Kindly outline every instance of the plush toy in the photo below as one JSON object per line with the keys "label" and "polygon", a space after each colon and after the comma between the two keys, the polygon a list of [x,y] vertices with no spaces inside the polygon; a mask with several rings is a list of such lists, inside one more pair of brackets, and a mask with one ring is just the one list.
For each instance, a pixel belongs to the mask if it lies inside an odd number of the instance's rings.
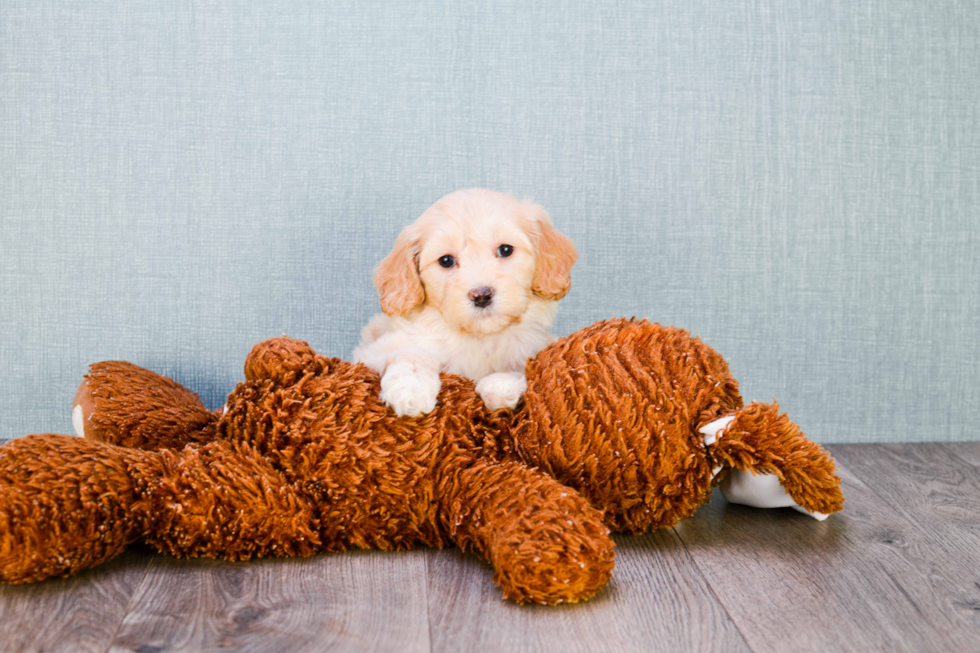
{"label": "plush toy", "polygon": [[245,559],[255,556],[295,556],[360,547],[387,549],[457,546],[474,551],[492,564],[505,596],[520,602],[560,603],[589,598],[609,580],[614,562],[609,529],[632,533],[672,526],[706,502],[719,480],[738,472],[756,503],[791,505],[819,517],[841,509],[843,500],[831,458],[773,405],[743,404],[727,365],[718,354],[682,330],[629,319],[597,323],[549,346],[527,363],[528,393],[515,411],[488,411],[469,380],[444,374],[438,406],[430,415],[399,419],[379,399],[379,376],[367,367],[317,355],[305,343],[281,337],[255,346],[245,362],[245,377],[220,411],[208,412],[195,394],[168,379],[128,363],[109,362],[93,365],[75,398],[74,421],[83,438],[47,434],[20,438],[0,447],[0,580],[26,582],[71,574],[111,558],[135,540],[172,555]]}

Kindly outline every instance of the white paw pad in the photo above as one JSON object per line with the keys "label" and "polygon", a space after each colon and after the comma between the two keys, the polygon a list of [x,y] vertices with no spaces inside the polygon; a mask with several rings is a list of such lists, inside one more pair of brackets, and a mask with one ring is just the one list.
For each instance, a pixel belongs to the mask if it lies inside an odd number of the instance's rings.
{"label": "white paw pad", "polygon": [[[735,415],[730,415],[713,421],[701,427],[698,432],[702,434],[705,447],[710,446],[714,444],[722,432],[734,419]],[[724,466],[716,465],[712,471],[712,477],[717,476]]]}
{"label": "white paw pad", "polygon": [[705,446],[709,446],[715,443],[719,435],[734,419],[735,415],[730,415],[713,421],[701,427],[698,432],[702,434]]}
{"label": "white paw pad", "polygon": [[505,408],[514,409],[526,390],[527,382],[523,373],[494,373],[484,377],[476,384],[476,391],[490,410]]}
{"label": "white paw pad", "polygon": [[72,415],[71,419],[73,428],[78,437],[85,437],[84,425],[85,420],[82,408],[80,405],[75,405],[72,411]]}

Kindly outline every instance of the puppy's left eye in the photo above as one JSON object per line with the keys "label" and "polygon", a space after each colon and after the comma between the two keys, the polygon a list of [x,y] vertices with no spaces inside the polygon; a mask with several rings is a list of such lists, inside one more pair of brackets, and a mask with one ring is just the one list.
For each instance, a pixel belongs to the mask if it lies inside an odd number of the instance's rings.
{"label": "puppy's left eye", "polygon": [[508,244],[503,244],[498,247],[497,252],[498,256],[503,257],[508,257],[513,254],[514,247]]}

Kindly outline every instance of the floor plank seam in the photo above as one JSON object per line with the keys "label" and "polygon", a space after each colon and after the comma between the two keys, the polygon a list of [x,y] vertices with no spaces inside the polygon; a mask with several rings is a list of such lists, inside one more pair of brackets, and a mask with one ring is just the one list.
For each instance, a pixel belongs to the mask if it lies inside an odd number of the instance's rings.
{"label": "floor plank seam", "polygon": [[147,559],[142,578],[136,586],[119,621],[107,643],[104,653],[109,653],[113,647],[117,637],[126,618],[132,611],[135,602],[140,593],[142,587],[146,580],[153,559]]}
{"label": "floor plank seam", "polygon": [[676,528],[672,527],[669,530],[677,537],[684,549],[685,554],[705,584],[714,599],[726,616],[739,635],[748,650],[755,652],[749,641],[737,622],[729,611],[727,607],[717,594],[713,586],[704,571],[700,566],[681,535]]}
{"label": "floor plank seam", "polygon": [[878,567],[892,583],[911,606],[922,619],[928,619],[922,611],[918,604],[908,592],[888,569],[879,561],[877,564]]}
{"label": "floor plank seam", "polygon": [[423,590],[425,594],[424,598],[426,610],[427,631],[428,643],[428,652],[432,653],[433,649],[432,618],[429,600],[429,558],[433,550],[427,547],[424,551],[423,559],[424,575]]}

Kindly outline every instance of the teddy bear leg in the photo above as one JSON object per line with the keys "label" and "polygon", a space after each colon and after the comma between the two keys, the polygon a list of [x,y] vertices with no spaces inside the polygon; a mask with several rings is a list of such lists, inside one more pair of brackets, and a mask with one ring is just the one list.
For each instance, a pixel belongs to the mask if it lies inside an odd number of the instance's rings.
{"label": "teddy bear leg", "polygon": [[110,361],[93,364],[78,389],[73,403],[72,423],[77,436],[123,446],[142,449],[181,448],[189,442],[198,442],[211,439],[217,416],[205,408],[197,394],[166,377],[127,362]]}
{"label": "teddy bear leg", "polygon": [[159,451],[159,466],[142,474],[153,481],[146,484],[134,510],[146,517],[144,541],[162,552],[180,556],[243,559],[259,556],[292,556],[311,555],[319,548],[318,513],[315,506],[284,475],[250,447],[221,441],[215,441],[203,446],[191,445],[180,451]]}
{"label": "teddy bear leg", "polygon": [[473,549],[492,564],[496,571],[494,579],[504,590],[504,596],[520,603],[531,602],[553,604],[588,599],[610,580],[614,562],[613,542],[599,512],[574,490],[544,473],[515,462],[496,462],[484,460],[476,463],[464,471],[448,476],[440,489],[443,500],[443,519],[454,541],[464,550]]}
{"label": "teddy bear leg", "polygon": [[155,455],[64,435],[44,434],[17,439],[0,447],[0,580],[15,583],[32,582],[55,576],[66,576],[114,557],[138,535],[139,527],[130,511],[138,493],[128,470],[136,458]]}
{"label": "teddy bear leg", "polygon": [[[826,519],[829,514],[807,510],[798,505],[783,487],[778,477],[771,474],[761,473],[757,474],[739,469],[733,469],[721,479],[720,486],[721,491],[727,502],[761,508],[771,508],[790,507],[821,521]],[[711,446],[736,417],[732,414],[715,420],[703,426],[699,430],[706,446]],[[712,471],[713,477],[718,475],[725,466],[716,463]]]}
{"label": "teddy bear leg", "polygon": [[718,465],[731,471],[721,482],[722,492],[729,501],[759,507],[791,507],[821,520],[843,508],[843,497],[833,461],[825,450],[805,437],[801,430],[784,414],[780,414],[778,404],[764,404],[755,402],[737,411],[732,419],[723,424],[718,420],[700,427],[709,451]]}

